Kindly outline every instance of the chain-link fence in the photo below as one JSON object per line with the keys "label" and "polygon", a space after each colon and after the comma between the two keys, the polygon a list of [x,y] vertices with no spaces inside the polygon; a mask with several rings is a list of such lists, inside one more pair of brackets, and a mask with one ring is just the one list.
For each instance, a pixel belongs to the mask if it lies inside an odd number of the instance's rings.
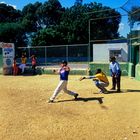
{"label": "chain-link fence", "polygon": [[18,57],[17,62],[21,63],[20,62],[20,58],[23,52],[26,53],[27,60],[27,64],[29,65],[31,64],[31,60],[30,57],[34,54],[37,58],[38,65],[41,66],[47,65],[47,66],[51,65],[55,65],[59,64],[62,60],[65,60],[69,62],[70,63],[74,63],[79,64],[77,63],[87,64],[89,59],[89,45],[87,44],[77,44],[75,45],[65,45],[47,46],[37,46],[31,47],[33,46],[25,47],[19,47],[16,51],[16,56]]}

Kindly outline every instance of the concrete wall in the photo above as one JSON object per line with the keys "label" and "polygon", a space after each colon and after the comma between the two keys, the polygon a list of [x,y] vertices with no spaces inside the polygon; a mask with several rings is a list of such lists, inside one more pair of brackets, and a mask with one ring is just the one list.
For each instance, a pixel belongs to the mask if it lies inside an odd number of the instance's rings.
{"label": "concrete wall", "polygon": [[127,62],[128,60],[128,47],[127,43],[112,43],[108,44],[94,44],[93,47],[93,62],[107,62],[109,61],[110,53],[109,55],[110,50],[121,50],[121,56],[122,62]]}
{"label": "concrete wall", "polygon": [[134,77],[134,64],[132,63],[128,63],[128,76],[130,77]]}
{"label": "concrete wall", "polygon": [[[92,62],[92,64],[91,62],[89,67],[90,69],[90,75],[94,75],[96,71],[96,69],[101,68],[104,73],[106,73],[106,75],[110,76],[109,65],[109,63],[99,63],[95,62],[97,63]],[[122,76],[128,76],[129,73],[128,64],[127,62],[121,62],[120,64],[119,62],[122,72]]]}
{"label": "concrete wall", "polygon": [[135,79],[140,81],[140,64],[138,64],[136,65],[135,74]]}

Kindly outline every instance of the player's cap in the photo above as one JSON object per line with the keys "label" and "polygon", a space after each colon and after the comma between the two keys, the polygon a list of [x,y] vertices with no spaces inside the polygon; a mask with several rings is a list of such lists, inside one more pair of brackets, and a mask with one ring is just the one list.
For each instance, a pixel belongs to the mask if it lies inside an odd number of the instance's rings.
{"label": "player's cap", "polygon": [[63,60],[62,59],[61,63],[67,65],[67,61]]}

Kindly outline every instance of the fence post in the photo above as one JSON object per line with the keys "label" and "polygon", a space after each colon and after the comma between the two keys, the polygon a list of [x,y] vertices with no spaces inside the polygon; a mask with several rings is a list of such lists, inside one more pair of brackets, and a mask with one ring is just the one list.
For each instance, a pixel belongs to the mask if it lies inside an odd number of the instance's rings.
{"label": "fence post", "polygon": [[68,62],[69,61],[68,58],[68,45],[66,45],[66,61]]}
{"label": "fence post", "polygon": [[28,49],[29,59],[31,55],[30,52],[30,46],[28,46]]}
{"label": "fence post", "polygon": [[90,44],[91,36],[90,32],[91,28],[90,22],[92,19],[89,20],[89,26],[88,24],[89,28],[88,26],[89,30],[89,42],[88,53],[88,58],[89,56],[88,60],[89,64],[90,62]]}
{"label": "fence post", "polygon": [[47,46],[45,46],[45,67],[47,64]]}

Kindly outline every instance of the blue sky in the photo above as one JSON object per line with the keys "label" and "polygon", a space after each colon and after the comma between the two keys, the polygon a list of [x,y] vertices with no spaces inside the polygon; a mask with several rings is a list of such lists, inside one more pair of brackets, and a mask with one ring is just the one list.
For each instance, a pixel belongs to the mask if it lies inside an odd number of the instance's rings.
{"label": "blue sky", "polygon": [[[105,6],[108,6],[114,8],[122,6],[127,0],[83,0],[83,3],[87,3],[94,2],[101,3]],[[16,8],[21,10],[23,7],[29,3],[35,3],[37,1],[44,3],[46,0],[0,0],[0,2],[4,2],[8,4],[10,4],[16,6]],[[70,6],[74,5],[75,1],[76,0],[59,0],[62,6],[66,7],[70,7]]]}
{"label": "blue sky", "polygon": [[[26,5],[30,3],[35,3],[37,1],[44,3],[47,0],[0,0],[0,2],[2,2],[7,4],[12,5],[17,9],[22,10],[22,8]],[[112,8],[117,8],[122,6],[127,0],[83,0],[83,3],[88,3],[93,2],[102,3],[104,7],[105,6],[108,6]],[[126,36],[127,34],[128,32],[129,34],[129,29],[127,21],[127,17],[125,17],[121,20],[123,21],[121,22],[119,30],[121,35]],[[74,5],[75,1],[76,0],[59,0],[59,1],[63,7],[70,7]]]}

